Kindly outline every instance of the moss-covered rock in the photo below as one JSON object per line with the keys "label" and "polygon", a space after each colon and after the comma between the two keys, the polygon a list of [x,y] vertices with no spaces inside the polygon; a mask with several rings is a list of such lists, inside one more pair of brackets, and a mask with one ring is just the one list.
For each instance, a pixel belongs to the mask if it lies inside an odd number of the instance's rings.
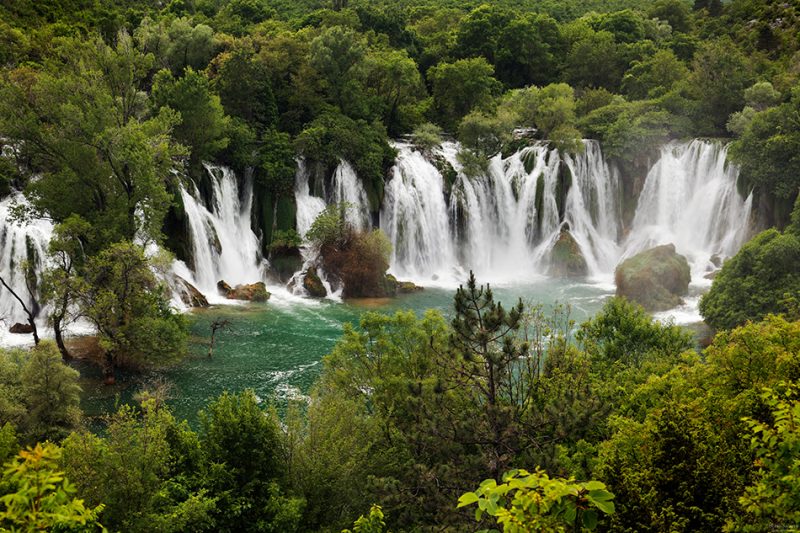
{"label": "moss-covered rock", "polygon": [[180,284],[179,290],[179,294],[182,302],[189,307],[198,308],[210,307],[207,298],[194,285],[177,275],[177,279]]}
{"label": "moss-covered rock", "polygon": [[316,267],[313,266],[308,268],[303,276],[303,286],[304,288],[310,296],[320,298],[327,296],[327,291],[317,273]]}
{"label": "moss-covered rock", "polygon": [[558,277],[575,278],[586,276],[588,272],[588,266],[580,248],[567,227],[563,227],[558,238],[551,251],[550,258],[550,267],[549,271],[550,275]]}
{"label": "moss-covered rock", "polygon": [[397,292],[401,294],[405,294],[410,293],[419,292],[424,290],[424,287],[418,286],[412,282],[408,281],[399,281],[397,287]]}
{"label": "moss-covered rock", "polygon": [[445,195],[449,195],[456,180],[458,173],[452,165],[443,155],[436,153],[430,155],[430,161],[437,169],[443,177]]}
{"label": "moss-covered rock", "polygon": [[390,274],[386,274],[386,291],[387,295],[394,296],[398,294],[405,294],[417,292],[424,290],[424,288],[409,281],[400,281],[394,276]]}
{"label": "moss-covered rock", "polygon": [[689,264],[684,256],[677,254],[673,244],[667,244],[647,250],[627,259],[617,266],[615,273],[615,279],[617,287],[617,295],[625,297],[640,304],[649,311],[660,311],[672,308],[682,303],[682,297],[688,293],[688,287],[691,277]]}
{"label": "moss-covered rock", "polygon": [[572,172],[570,168],[565,161],[560,160],[558,170],[556,188],[556,201],[560,220],[564,220],[566,205],[566,201],[569,190],[571,188],[573,179]]}
{"label": "moss-covered rock", "polygon": [[258,282],[251,284],[241,284],[231,288],[224,280],[220,280],[217,285],[219,290],[222,295],[229,299],[236,300],[259,302],[265,302],[270,298],[271,294],[266,289],[264,282]]}

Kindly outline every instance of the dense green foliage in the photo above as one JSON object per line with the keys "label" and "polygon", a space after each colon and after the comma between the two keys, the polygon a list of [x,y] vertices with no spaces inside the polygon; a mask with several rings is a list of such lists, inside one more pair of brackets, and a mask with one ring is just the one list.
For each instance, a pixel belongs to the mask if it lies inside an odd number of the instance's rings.
{"label": "dense green foliage", "polygon": [[709,292],[700,301],[700,311],[709,325],[719,329],[728,329],[743,324],[749,320],[759,320],[770,313],[781,313],[795,317],[800,316],[800,245],[800,236],[792,227],[783,233],[773,228],[763,232],[744,245],[738,253],[724,264]]}
{"label": "dense green foliage", "polygon": [[[6,460],[0,526],[10,528],[94,529],[98,521],[114,531],[385,531],[462,531],[475,527],[560,528],[626,531],[765,531],[798,521],[798,437],[800,206],[790,215],[799,188],[798,2],[687,0],[503,0],[498,2],[322,0],[64,0],[57,2],[3,2],[0,6],[0,140],[0,191],[24,190],[33,213],[57,224],[40,290],[58,343],[0,353],[0,459]],[[182,208],[175,200],[179,180],[194,180],[203,195],[210,189],[202,164],[211,161],[254,172],[256,221],[265,251],[297,248],[292,195],[297,157],[323,182],[343,159],[353,166],[377,212],[394,153],[388,139],[406,134],[430,152],[447,131],[463,143],[459,159],[468,177],[485,172],[487,157],[545,138],[562,151],[581,150],[581,137],[597,138],[606,154],[632,169],[671,137],[732,135],[730,158],[741,166],[740,191],[751,192],[766,221],[781,228],[764,231],[724,265],[700,309],[719,334],[701,355],[683,329],[655,321],[637,306],[615,297],[587,323],[576,327],[565,307],[548,314],[520,303],[506,309],[472,277],[457,291],[449,320],[441,313],[365,314],[358,326],[349,326],[329,356],[308,404],[290,406],[282,421],[251,392],[224,395],[208,404],[196,429],[174,418],[160,393],[145,394],[139,406],[122,406],[97,434],[80,425],[78,375],[61,360],[71,356],[60,329],[79,315],[96,326],[108,382],[118,366],[161,367],[180,359],[187,347],[185,323],[168,305],[162,266],[169,259],[146,251],[165,243]],[[325,269],[343,279],[352,296],[386,290],[389,246],[380,231],[359,233],[346,224],[346,206],[333,206],[319,217],[306,238],[321,249]],[[456,506],[462,494],[482,511],[477,518]],[[48,440],[58,442],[22,452],[20,446]]]}
{"label": "dense green foliage", "polygon": [[[506,530],[757,531],[772,523],[792,523],[796,518],[797,381],[800,377],[800,323],[775,316],[717,335],[701,357],[694,351],[691,336],[678,327],[653,321],[639,306],[613,298],[595,318],[576,328],[565,308],[550,316],[520,303],[507,310],[495,300],[491,290],[471,279],[456,293],[450,322],[435,310],[420,318],[409,312],[364,315],[358,328],[347,326],[342,339],[324,361],[324,370],[308,404],[290,406],[281,425],[275,411],[265,410],[252,392],[222,395],[201,412],[196,430],[173,418],[158,388],[140,395],[141,406],[121,406],[98,435],[75,427],[76,374],[62,363],[55,345],[42,342],[30,355],[23,351],[9,353],[0,417],[10,418],[0,432],[0,452],[6,460],[19,451],[19,443],[48,438],[61,440],[56,473],[72,481],[53,497],[61,516],[100,521],[113,531],[335,531],[352,525],[354,531],[470,530],[477,515],[458,508],[477,503],[480,528],[496,522]],[[15,517],[24,511],[29,491],[10,468],[1,482],[12,491]],[[30,409],[31,418],[12,415]]]}

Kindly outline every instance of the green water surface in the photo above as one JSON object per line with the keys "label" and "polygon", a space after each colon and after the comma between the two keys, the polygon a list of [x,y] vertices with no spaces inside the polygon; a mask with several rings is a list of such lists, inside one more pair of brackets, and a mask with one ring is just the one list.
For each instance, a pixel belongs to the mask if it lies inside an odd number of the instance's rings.
{"label": "green water surface", "polygon": [[[117,385],[110,387],[101,384],[99,370],[85,364],[80,367],[84,392],[83,408],[89,417],[97,417],[114,410],[116,404],[131,401],[136,391],[156,381],[168,384],[169,403],[177,417],[196,422],[197,411],[225,391],[235,392],[250,388],[265,402],[274,402],[280,409],[289,399],[304,398],[323,368],[322,360],[341,336],[343,323],[357,323],[362,313],[369,311],[392,313],[410,308],[420,316],[426,309],[435,308],[450,316],[454,289],[429,288],[421,292],[390,299],[337,302],[326,300],[300,300],[275,294],[268,303],[237,306],[220,306],[192,313],[190,355],[174,368],[144,374],[119,373]],[[542,303],[546,309],[558,303],[571,305],[571,317],[579,323],[596,312],[614,288],[604,285],[581,284],[558,280],[545,280],[522,286],[493,287],[495,298],[508,306],[519,298],[528,303]],[[229,329],[218,334],[218,339],[212,358],[206,356],[211,321],[224,317],[230,321]]]}

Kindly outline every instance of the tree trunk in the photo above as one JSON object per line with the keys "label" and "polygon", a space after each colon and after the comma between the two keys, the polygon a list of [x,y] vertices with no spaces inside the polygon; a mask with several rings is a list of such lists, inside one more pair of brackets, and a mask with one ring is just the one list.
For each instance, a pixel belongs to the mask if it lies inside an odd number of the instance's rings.
{"label": "tree trunk", "polygon": [[32,328],[32,333],[35,345],[38,345],[40,341],[38,334],[37,325],[36,327],[35,321],[32,315],[28,315],[28,323]]}
{"label": "tree trunk", "polygon": [[64,342],[63,336],[63,332],[61,326],[62,319],[61,316],[53,316],[53,326],[55,341],[64,361],[66,362],[72,360],[72,357],[67,348]]}
{"label": "tree trunk", "polygon": [[114,356],[112,352],[106,352],[105,358],[104,373],[104,381],[105,385],[114,385],[116,382],[115,375],[114,360]]}

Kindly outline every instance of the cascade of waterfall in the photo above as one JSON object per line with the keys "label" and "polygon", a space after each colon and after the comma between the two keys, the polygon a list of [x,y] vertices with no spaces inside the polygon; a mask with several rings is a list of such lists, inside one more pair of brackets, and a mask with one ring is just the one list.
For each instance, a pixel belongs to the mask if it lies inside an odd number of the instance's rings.
{"label": "cascade of waterfall", "polygon": [[348,223],[358,231],[365,231],[371,228],[371,220],[368,196],[352,165],[346,161],[342,160],[335,170],[332,179],[332,190],[331,201],[338,204],[345,203],[348,207],[345,217]]}
{"label": "cascade of waterfall", "polygon": [[[505,159],[498,155],[491,160],[486,174],[470,178],[459,171],[456,143],[444,143],[435,157],[448,161],[459,173],[448,194],[438,165],[406,143],[396,143],[399,155],[387,186],[380,224],[394,245],[390,269],[398,276],[429,284],[431,279],[462,280],[464,271],[472,268],[479,277],[497,282],[521,281],[547,273],[551,249],[563,228],[568,228],[587,263],[590,279],[607,282],[619,261],[648,247],[671,242],[692,264],[694,280],[702,278],[713,255],[724,258],[734,254],[748,237],[751,199],[741,199],[735,187],[738,168],[726,164],[726,147],[716,142],[697,140],[686,143],[669,143],[662,148],[660,158],[649,172],[628,237],[622,240],[621,189],[619,171],[605,160],[598,142],[586,140],[581,154],[561,155],[542,142],[522,149]],[[559,199],[567,181],[569,186],[565,199]]]}
{"label": "cascade of waterfall", "polygon": [[[29,292],[26,280],[26,271],[22,265],[27,262],[30,269],[38,276],[43,270],[49,241],[52,235],[53,227],[51,222],[37,218],[20,225],[11,220],[11,209],[16,204],[26,204],[23,194],[16,193],[0,201],[0,270],[0,274],[6,282],[26,303],[30,310],[34,307],[35,298]],[[0,316],[7,324],[5,329],[16,322],[26,323],[27,318],[19,303],[5,288],[0,288]],[[44,312],[40,317],[42,327],[44,324]]]}
{"label": "cascade of waterfall", "polygon": [[310,194],[309,175],[304,159],[299,159],[295,182],[296,219],[297,231],[300,236],[304,237],[316,218],[325,208],[326,204],[324,198],[314,196]]}
{"label": "cascade of waterfall", "polygon": [[[222,279],[232,285],[261,281],[263,263],[258,239],[251,227],[252,191],[252,179],[250,175],[245,176],[244,186],[241,192],[235,175],[229,168],[205,165],[212,184],[212,204],[210,209],[200,200],[201,196],[194,184],[191,192],[182,186],[180,191],[187,219],[193,254],[194,268],[190,281],[202,292],[208,296],[217,294],[216,283]],[[186,268],[179,266],[175,269],[181,274],[186,274]]]}
{"label": "cascade of waterfall", "polygon": [[436,167],[418,151],[412,150],[410,145],[397,142],[398,157],[392,172],[392,177],[385,187],[384,207],[381,211],[380,225],[393,244],[391,262],[393,270],[401,276],[419,278],[443,272],[456,263],[445,199],[445,186],[443,177]]}
{"label": "cascade of waterfall", "polygon": [[565,161],[571,173],[572,179],[571,187],[567,195],[564,219],[568,224],[572,235],[583,253],[590,275],[598,277],[615,269],[619,255],[618,239],[620,230],[621,210],[621,189],[617,170],[605,161],[598,142],[586,140],[584,144],[584,150],[581,154],[565,156]]}
{"label": "cascade of waterfall", "polygon": [[[331,203],[346,203],[349,207],[345,214],[348,223],[361,232],[370,227],[369,207],[366,193],[351,165],[343,160],[335,170],[331,182],[332,194],[327,195],[324,180],[319,188],[324,196],[328,196]],[[303,238],[317,217],[325,208],[327,204],[325,198],[311,194],[311,175],[303,159],[299,159],[295,183],[296,221],[298,234]],[[306,295],[303,285],[303,278],[308,268],[316,265],[317,273],[330,299],[340,300],[342,286],[334,289],[323,268],[318,263],[318,251],[304,244],[300,249],[304,260],[302,268],[293,276],[288,285],[295,295]]]}
{"label": "cascade of waterfall", "polygon": [[[524,148],[505,159],[498,155],[492,159],[485,175],[469,177],[459,172],[449,196],[446,218],[443,213],[444,180],[436,166],[408,144],[397,143],[399,156],[391,178],[386,187],[386,196],[381,214],[381,227],[387,232],[394,247],[390,269],[399,276],[429,283],[431,277],[446,280],[460,280],[465,270],[472,269],[481,277],[495,281],[519,281],[543,275],[547,272],[550,251],[561,230],[562,222],[567,222],[594,275],[613,267],[616,258],[620,204],[618,175],[604,160],[598,142],[585,140],[585,150],[580,154],[563,158],[572,176],[572,186],[563,202],[563,221],[559,216],[558,193],[562,157],[544,143]],[[459,148],[453,143],[445,143],[436,155],[460,170],[455,154]]]}
{"label": "cascade of waterfall", "polygon": [[670,143],[662,147],[660,158],[649,172],[639,199],[630,234],[623,246],[624,250],[621,259],[653,246],[670,243],[675,244],[677,252],[687,257],[692,269],[693,283],[701,282],[706,271],[712,268],[711,259],[715,255],[722,259],[734,255],[749,236],[752,195],[744,199],[737,193],[736,184],[739,168],[726,163],[727,147],[717,142],[694,140],[687,143]]}

